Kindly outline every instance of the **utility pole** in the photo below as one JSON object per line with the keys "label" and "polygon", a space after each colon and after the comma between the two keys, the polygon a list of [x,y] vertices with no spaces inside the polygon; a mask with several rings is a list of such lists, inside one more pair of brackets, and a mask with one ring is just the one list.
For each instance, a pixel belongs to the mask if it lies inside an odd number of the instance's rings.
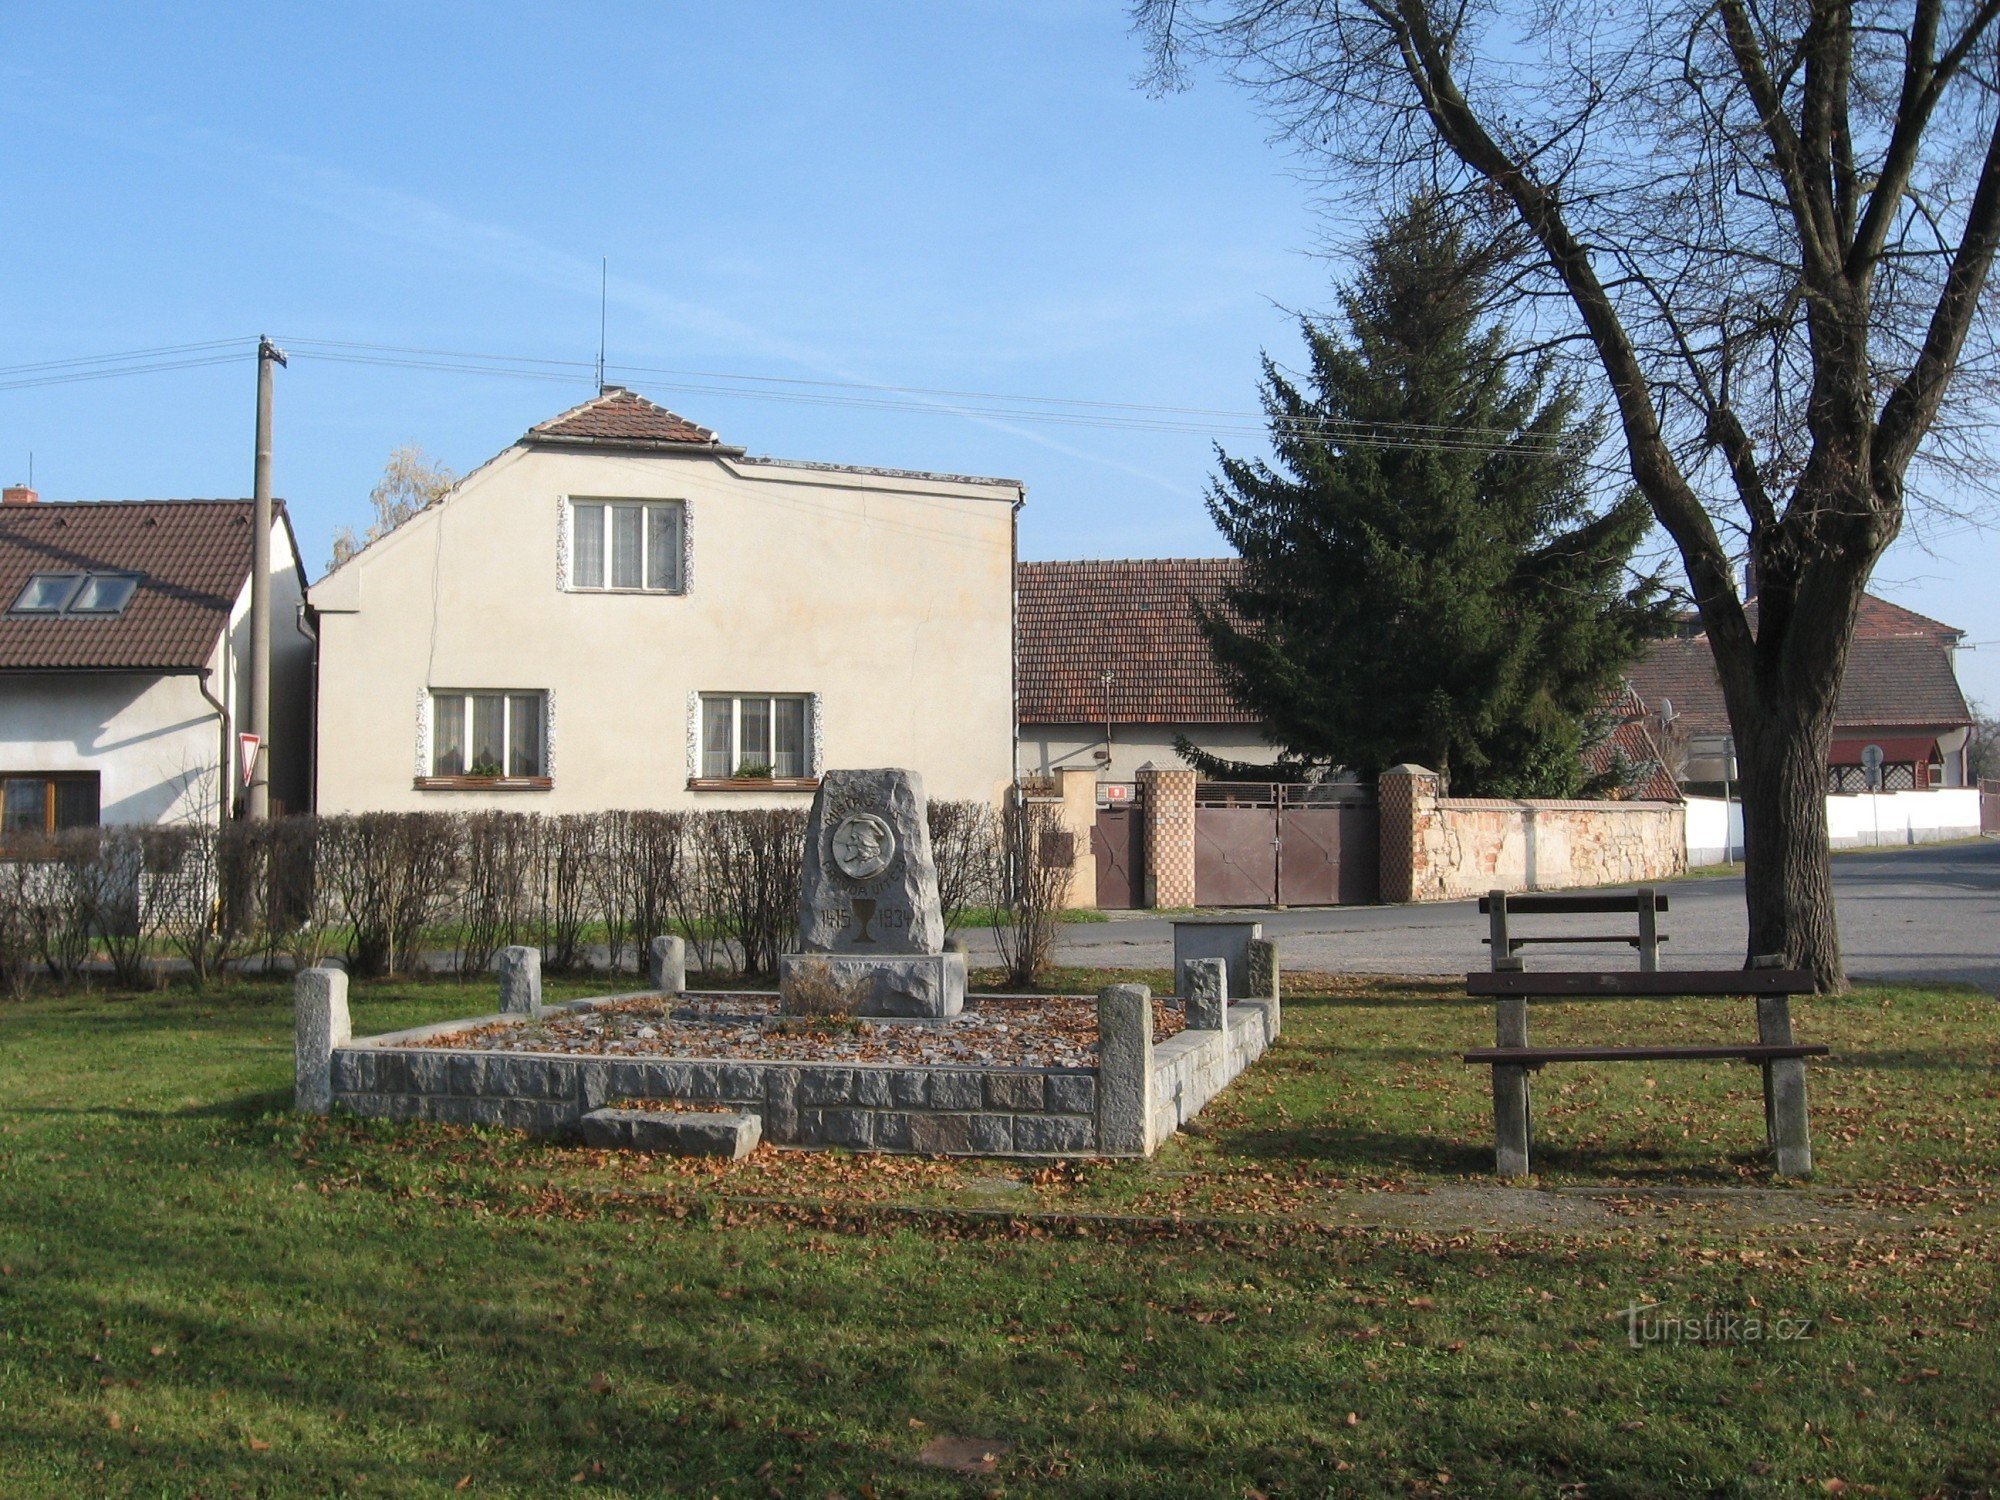
{"label": "utility pole", "polygon": [[255,463],[253,483],[253,542],[251,592],[251,653],[247,732],[257,736],[258,753],[248,770],[245,789],[245,817],[253,822],[269,819],[269,800],[271,617],[270,585],[272,513],[271,479],[272,417],[275,367],[287,364],[286,355],[267,338],[259,336]]}

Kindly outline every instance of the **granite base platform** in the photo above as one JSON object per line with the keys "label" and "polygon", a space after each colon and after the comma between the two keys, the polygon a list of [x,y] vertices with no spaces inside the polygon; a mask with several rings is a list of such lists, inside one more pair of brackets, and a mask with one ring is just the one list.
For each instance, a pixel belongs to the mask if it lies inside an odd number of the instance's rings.
{"label": "granite base platform", "polygon": [[[755,1116],[762,1140],[779,1146],[842,1147],[873,1151],[1042,1158],[1149,1155],[1277,1040],[1282,1020],[1277,997],[1238,999],[1211,1018],[1221,1024],[1187,1028],[1156,1044],[1152,998],[1144,986],[1112,986],[1097,997],[1098,1064],[1080,1067],[934,1066],[827,1063],[790,1059],[597,1056],[451,1046],[451,1036],[479,1028],[534,1024],[520,1014],[488,1015],[362,1039],[346,1035],[345,975],[320,969],[300,976],[298,1107],[384,1118],[512,1127],[543,1137],[580,1137],[586,1115],[628,1102],[659,1101]],[[548,1007],[548,1014],[580,1013],[637,997],[613,996]]]}

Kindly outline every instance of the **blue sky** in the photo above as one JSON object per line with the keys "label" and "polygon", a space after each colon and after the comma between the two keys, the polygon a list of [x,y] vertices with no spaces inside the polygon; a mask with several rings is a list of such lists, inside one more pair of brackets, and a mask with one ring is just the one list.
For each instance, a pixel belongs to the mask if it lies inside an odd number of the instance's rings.
{"label": "blue sky", "polygon": [[[1142,60],[1117,3],[748,4],[695,7],[400,4],[8,7],[0,20],[0,172],[9,272],[0,285],[0,365],[242,338],[237,361],[119,379],[0,390],[0,470],[56,499],[248,493],[255,333],[303,341],[280,385],[276,471],[316,574],[335,526],[365,521],[367,492],[392,447],[414,441],[462,472],[592,390],[600,257],[609,257],[609,372],[757,453],[1015,476],[1030,485],[1021,539],[1026,557],[1221,553],[1199,499],[1212,465],[1210,419],[1145,430],[964,414],[982,403],[918,397],[889,410],[722,393],[713,379],[633,373],[635,367],[1251,412],[1258,351],[1294,352],[1293,309],[1325,308],[1336,267],[1316,253],[1326,226],[1243,96],[1214,82],[1162,101],[1133,87]],[[1993,643],[1960,659],[1968,689],[2000,704],[2000,603],[1986,578],[2000,558],[1992,533],[1964,527],[1890,554],[1878,590]],[[560,381],[344,362],[308,352],[308,339],[579,361]],[[852,395],[843,388],[778,387],[789,394]]]}

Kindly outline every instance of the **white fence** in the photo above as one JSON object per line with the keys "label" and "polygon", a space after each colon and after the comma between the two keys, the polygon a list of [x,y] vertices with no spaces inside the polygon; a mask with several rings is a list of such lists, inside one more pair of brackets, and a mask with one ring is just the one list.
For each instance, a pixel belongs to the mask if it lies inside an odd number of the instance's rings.
{"label": "white fence", "polygon": [[[1920,791],[1828,795],[1827,802],[1829,841],[1834,848],[1917,844],[1977,836],[1980,832],[1980,798],[1977,788],[1944,788]],[[1689,868],[1717,864],[1742,857],[1743,824],[1741,803],[1711,798],[1688,798],[1686,828]]]}

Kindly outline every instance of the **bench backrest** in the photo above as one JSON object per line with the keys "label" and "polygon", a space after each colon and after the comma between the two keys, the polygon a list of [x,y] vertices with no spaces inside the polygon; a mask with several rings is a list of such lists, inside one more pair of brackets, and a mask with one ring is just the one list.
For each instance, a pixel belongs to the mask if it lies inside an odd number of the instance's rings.
{"label": "bench backrest", "polygon": [[[1617,893],[1588,892],[1574,894],[1556,893],[1504,894],[1501,899],[1507,912],[1525,915],[1571,913],[1636,913],[1641,907],[1641,894],[1637,892]],[[1653,893],[1653,909],[1661,913],[1670,910],[1667,895]],[[1478,908],[1482,915],[1491,914],[1493,895],[1479,897]]]}
{"label": "bench backrest", "polygon": [[1807,970],[1760,968],[1752,969],[1627,972],[1555,971],[1471,972],[1466,975],[1467,994],[1476,997],[1563,998],[1674,997],[1744,997],[1807,995],[1816,992],[1815,980]]}

